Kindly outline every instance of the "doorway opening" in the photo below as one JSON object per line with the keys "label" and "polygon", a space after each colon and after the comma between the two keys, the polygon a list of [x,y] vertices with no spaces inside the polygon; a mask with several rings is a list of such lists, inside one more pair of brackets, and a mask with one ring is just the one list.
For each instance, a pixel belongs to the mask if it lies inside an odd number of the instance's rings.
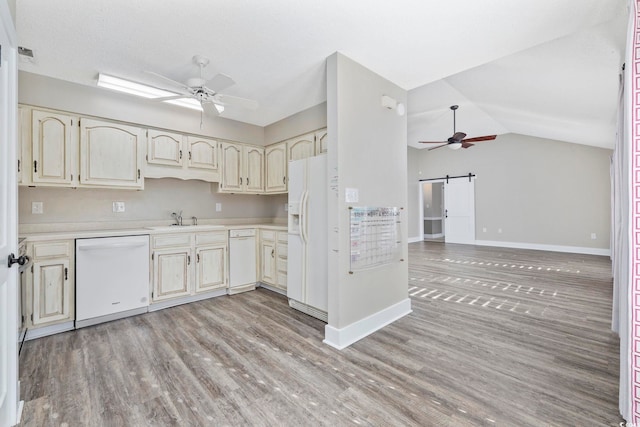
{"label": "doorway opening", "polygon": [[444,182],[423,182],[422,186],[423,204],[423,213],[422,217],[423,229],[423,239],[433,241],[444,241],[445,232],[444,213]]}

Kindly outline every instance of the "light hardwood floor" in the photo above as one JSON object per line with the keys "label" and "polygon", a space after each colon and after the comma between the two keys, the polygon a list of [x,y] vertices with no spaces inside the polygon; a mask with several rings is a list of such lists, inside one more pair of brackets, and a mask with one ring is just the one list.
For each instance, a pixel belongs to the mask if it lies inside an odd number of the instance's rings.
{"label": "light hardwood floor", "polygon": [[602,257],[431,243],[410,244],[409,288],[413,313],[342,351],[323,345],[324,323],[289,308],[284,297],[266,290],[203,301],[27,342],[21,357],[22,397],[25,401],[22,426],[221,426],[225,425],[304,426],[323,425],[424,426],[447,425],[464,426],[617,425],[621,420],[618,414],[618,338],[610,331],[611,289],[610,260]]}

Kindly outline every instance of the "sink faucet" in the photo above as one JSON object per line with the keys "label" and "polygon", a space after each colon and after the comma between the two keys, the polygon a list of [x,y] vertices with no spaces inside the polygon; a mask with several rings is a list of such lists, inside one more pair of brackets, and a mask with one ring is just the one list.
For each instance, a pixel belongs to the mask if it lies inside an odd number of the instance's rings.
{"label": "sink faucet", "polygon": [[180,213],[173,212],[171,215],[173,219],[177,222],[173,225],[182,226],[182,211],[178,212]]}
{"label": "sink faucet", "polygon": [[198,221],[196,216],[192,216],[193,225],[196,226],[198,225],[197,222]]}

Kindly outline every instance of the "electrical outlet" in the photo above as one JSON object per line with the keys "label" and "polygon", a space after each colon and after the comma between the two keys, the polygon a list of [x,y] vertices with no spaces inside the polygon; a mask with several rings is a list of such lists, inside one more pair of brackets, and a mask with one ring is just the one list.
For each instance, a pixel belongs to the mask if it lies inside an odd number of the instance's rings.
{"label": "electrical outlet", "polygon": [[32,202],[32,214],[43,214],[43,202]]}
{"label": "electrical outlet", "polygon": [[592,240],[596,240],[597,238],[597,237],[596,233],[591,233],[591,238]]}
{"label": "electrical outlet", "polygon": [[498,228],[498,233],[501,234],[502,233],[502,229],[500,228]]}
{"label": "electrical outlet", "polygon": [[120,213],[125,212],[125,202],[113,202],[113,212],[116,213]]}
{"label": "electrical outlet", "polygon": [[215,208],[216,208],[216,212],[221,212],[222,210],[222,204],[220,203],[216,203]]}

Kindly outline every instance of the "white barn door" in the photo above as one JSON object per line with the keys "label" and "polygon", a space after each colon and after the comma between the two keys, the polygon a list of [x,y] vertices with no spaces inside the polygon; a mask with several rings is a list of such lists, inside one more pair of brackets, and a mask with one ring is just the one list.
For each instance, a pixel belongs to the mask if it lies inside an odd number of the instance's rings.
{"label": "white barn door", "polygon": [[17,254],[17,185],[16,181],[17,115],[17,47],[15,30],[6,0],[0,0],[0,7],[0,427],[11,426],[17,423],[18,403],[18,360],[17,356],[18,324],[18,302],[17,281],[18,267],[15,263],[10,269],[8,265],[8,258],[11,253]]}
{"label": "white barn door", "polygon": [[475,179],[461,178],[449,179],[444,185],[445,211],[445,242],[450,243],[471,244],[475,244]]}

